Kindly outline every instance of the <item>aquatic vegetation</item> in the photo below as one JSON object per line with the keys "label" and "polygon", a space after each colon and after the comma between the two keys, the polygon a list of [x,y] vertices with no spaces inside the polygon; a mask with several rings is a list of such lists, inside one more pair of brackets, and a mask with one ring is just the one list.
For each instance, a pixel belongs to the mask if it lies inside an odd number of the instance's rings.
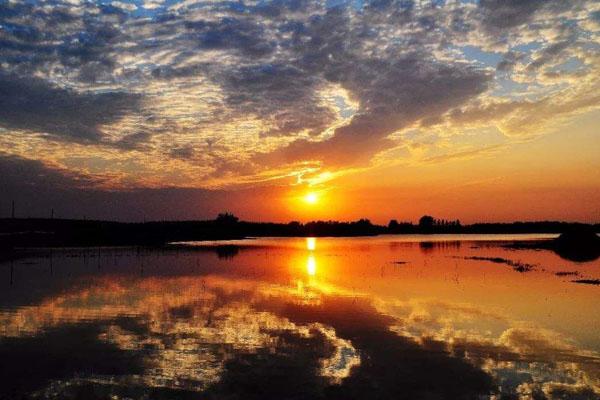
{"label": "aquatic vegetation", "polygon": [[554,275],[559,276],[575,276],[579,275],[579,272],[577,271],[559,271],[554,273],[556,274]]}
{"label": "aquatic vegetation", "polygon": [[578,280],[573,280],[572,282],[576,283],[592,285],[600,285],[600,279],[580,279]]}
{"label": "aquatic vegetation", "polygon": [[507,259],[499,257],[487,257],[473,256],[463,257],[468,260],[487,261],[494,263],[501,264],[505,264],[512,267],[515,271],[520,272],[527,272],[535,269],[536,267],[535,265]]}

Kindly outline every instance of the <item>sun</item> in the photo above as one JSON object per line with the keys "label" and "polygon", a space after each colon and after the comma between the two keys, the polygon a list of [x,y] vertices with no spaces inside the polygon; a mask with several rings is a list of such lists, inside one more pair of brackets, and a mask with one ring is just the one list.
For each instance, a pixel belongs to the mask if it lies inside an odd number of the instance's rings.
{"label": "sun", "polygon": [[318,196],[316,193],[312,192],[308,193],[304,196],[304,201],[309,204],[316,204],[318,201]]}

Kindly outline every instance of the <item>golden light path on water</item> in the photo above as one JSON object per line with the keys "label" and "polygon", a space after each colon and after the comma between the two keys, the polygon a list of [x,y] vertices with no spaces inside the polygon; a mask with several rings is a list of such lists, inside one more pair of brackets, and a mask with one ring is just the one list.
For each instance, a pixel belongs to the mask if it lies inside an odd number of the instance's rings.
{"label": "golden light path on water", "polygon": [[[54,256],[53,279],[69,281],[61,290],[43,296],[40,300],[0,309],[0,338],[38,338],[72,324],[90,324],[97,327],[97,339],[125,351],[140,353],[144,372],[115,376],[96,374],[53,382],[37,394],[66,391],[75,384],[134,385],[195,391],[214,390],[230,372],[232,360],[263,354],[288,354],[301,357],[308,347],[317,353],[305,360],[328,385],[344,385],[348,378],[362,372],[365,354],[375,363],[372,343],[364,339],[373,332],[382,332],[393,352],[393,335],[414,344],[424,355],[439,354],[464,361],[494,378],[498,392],[489,398],[512,392],[524,399],[542,395],[548,398],[567,398],[578,395],[593,398],[600,395],[600,340],[598,336],[597,287],[576,284],[556,272],[571,272],[588,278],[597,275],[598,263],[576,264],[561,259],[549,252],[503,250],[484,242],[411,243],[393,239],[322,239],[257,240],[238,253],[217,258],[211,251],[177,251],[155,254],[108,253],[95,259],[102,268],[73,278],[69,274],[82,266],[82,256]],[[479,257],[500,256],[536,266],[531,272],[519,273],[508,266],[470,259],[474,253]],[[11,291],[24,291],[16,275]]]}

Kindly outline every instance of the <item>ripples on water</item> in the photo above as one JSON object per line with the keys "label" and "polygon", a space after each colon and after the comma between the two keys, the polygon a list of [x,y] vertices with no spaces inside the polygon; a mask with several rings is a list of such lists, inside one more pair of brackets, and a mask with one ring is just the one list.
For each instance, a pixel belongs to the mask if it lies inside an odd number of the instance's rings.
{"label": "ripples on water", "polygon": [[386,236],[373,238],[266,239],[235,242],[185,245],[161,250],[127,249],[55,250],[0,264],[0,350],[1,398],[162,399],[184,398],[279,399],[331,398],[338,399],[499,399],[503,398],[600,399],[600,316],[598,312],[599,286],[572,283],[575,278],[594,280],[600,278],[600,261],[576,264],[547,251],[511,250],[496,241],[468,241],[459,236],[424,238]]}

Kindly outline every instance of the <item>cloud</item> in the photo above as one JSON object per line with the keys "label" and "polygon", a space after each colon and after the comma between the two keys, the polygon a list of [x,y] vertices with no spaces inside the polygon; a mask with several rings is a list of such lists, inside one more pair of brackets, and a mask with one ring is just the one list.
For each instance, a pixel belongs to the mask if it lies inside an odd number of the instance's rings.
{"label": "cloud", "polygon": [[[57,218],[80,218],[84,216],[106,220],[141,221],[151,218],[159,220],[213,219],[217,214],[226,210],[236,210],[236,214],[246,218],[253,214],[255,202],[272,203],[274,197],[281,196],[274,187],[247,188],[235,190],[214,190],[189,187],[183,187],[127,188],[114,184],[115,178],[111,173],[76,172],[71,169],[33,159],[23,158],[0,152],[0,185],[3,194],[0,200],[0,218],[10,216],[10,204],[13,199],[16,203],[17,217],[48,217],[52,208]],[[270,210],[265,210],[265,217],[273,218],[278,209],[275,203]],[[239,201],[240,197],[248,200],[242,204]]]}
{"label": "cloud", "polygon": [[[529,23],[534,22],[538,22],[537,17],[542,18],[547,16],[556,17],[586,9],[590,2],[583,0],[574,0],[569,2],[565,2],[560,0],[481,0],[478,5],[479,10],[481,17],[481,22],[484,29],[491,34],[506,34],[513,30],[520,28]],[[532,30],[537,27],[531,27]]]}
{"label": "cloud", "polygon": [[524,53],[520,52],[509,51],[504,55],[502,59],[497,65],[497,70],[501,72],[510,72],[514,69],[518,62],[522,61],[524,58]]}
{"label": "cloud", "polygon": [[135,111],[139,105],[140,96],[134,94],[121,92],[79,93],[74,91],[53,86],[46,81],[34,78],[25,79],[12,75],[0,75],[0,126],[9,129],[37,131],[55,138],[80,142],[87,142],[98,143],[102,141],[103,135],[100,129],[102,125],[116,121],[129,112]]}
{"label": "cloud", "polygon": [[67,170],[46,165],[42,161],[21,158],[0,152],[0,183],[4,189],[7,196],[20,187],[37,188],[43,187],[47,189],[72,189],[78,187],[84,187],[96,183],[88,176],[71,172]]}
{"label": "cloud", "polygon": [[567,91],[561,92],[533,100],[517,100],[495,101],[487,103],[473,103],[461,109],[456,109],[447,114],[447,120],[450,124],[459,125],[478,125],[495,124],[504,134],[515,137],[525,137],[535,135],[539,135],[541,131],[551,123],[556,124],[571,116],[596,109],[600,106],[600,95],[598,95],[600,88],[600,81],[595,76],[581,77],[590,80],[580,87],[576,86]]}
{"label": "cloud", "polygon": [[192,21],[186,22],[186,27],[196,40],[199,48],[206,49],[231,49],[239,52],[241,56],[256,57],[265,56],[273,52],[276,47],[276,42],[270,39],[265,25],[261,24],[257,21],[247,18],[224,17],[218,20],[212,21]]}
{"label": "cloud", "polygon": [[[562,118],[595,106],[593,92],[598,35],[595,29],[600,11],[595,2],[549,0],[457,2],[369,1],[363,3],[341,2],[331,5],[311,0],[234,3],[226,1],[122,2],[95,4],[48,0],[35,3],[12,2],[0,4],[0,126],[29,144],[0,149],[27,158],[22,148],[42,154],[46,142],[62,142],[61,154],[102,159],[104,165],[139,165],[141,169],[121,168],[124,183],[145,186],[149,176],[175,167],[186,174],[186,181],[204,187],[213,184],[226,185],[240,181],[256,183],[290,175],[290,170],[309,167],[333,173],[373,164],[379,154],[404,145],[400,131],[419,125],[423,128],[474,120],[483,125],[500,124],[507,131],[516,131],[520,123],[529,128],[543,125],[530,111],[542,110],[545,119]],[[507,96],[518,84],[526,93],[522,96]],[[60,164],[58,156],[47,156],[45,163]],[[138,163],[141,152],[153,162]],[[161,185],[168,186],[174,183],[165,177]],[[572,93],[587,94],[578,101]],[[494,52],[504,54],[499,63]]]}
{"label": "cloud", "polygon": [[125,149],[136,149],[143,150],[148,148],[147,143],[151,138],[152,136],[149,132],[145,131],[141,131],[136,133],[130,134],[121,138],[115,142],[112,143],[112,145],[118,148]]}
{"label": "cloud", "polygon": [[491,31],[500,30],[520,26],[530,21],[535,12],[540,9],[549,2],[545,0],[483,0],[478,3],[483,16],[482,22],[484,26]]}
{"label": "cloud", "polygon": [[270,128],[261,134],[268,136],[290,135],[296,133],[305,131],[310,135],[320,135],[335,119],[334,112],[328,107],[320,102],[317,91],[323,83],[316,74],[310,74],[295,66],[282,64],[260,64],[228,71],[222,76],[221,88],[226,92],[226,104],[238,112],[253,114],[268,124]]}
{"label": "cloud", "polygon": [[125,39],[118,24],[124,22],[127,17],[126,11],[111,5],[85,6],[48,1],[37,4],[13,2],[3,4],[0,9],[0,45],[3,50],[3,70],[23,75],[32,75],[36,74],[62,76],[71,80],[93,81],[109,78],[116,67],[112,52],[116,44]]}
{"label": "cloud", "polygon": [[[344,164],[363,163],[376,153],[391,146],[387,136],[421,119],[441,115],[452,108],[457,107],[486,89],[490,78],[485,72],[463,65],[449,65],[437,63],[420,54],[416,54],[405,58],[388,62],[366,62],[363,69],[356,71],[349,65],[337,67],[341,76],[345,77],[339,83],[355,95],[359,104],[359,111],[352,119],[349,124],[336,129],[334,136],[324,141],[318,142],[300,140],[281,150],[286,160],[316,159],[331,164]],[[362,82],[369,82],[370,86],[362,86]]]}

